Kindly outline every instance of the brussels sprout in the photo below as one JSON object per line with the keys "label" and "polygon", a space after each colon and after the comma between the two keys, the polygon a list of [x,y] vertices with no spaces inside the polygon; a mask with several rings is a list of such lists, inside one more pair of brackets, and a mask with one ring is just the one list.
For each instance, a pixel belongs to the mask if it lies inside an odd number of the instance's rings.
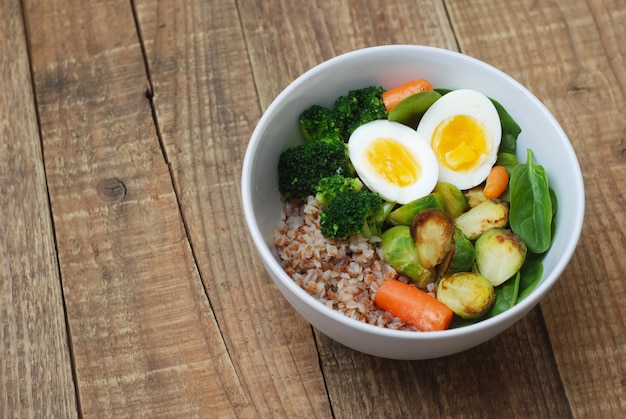
{"label": "brussels sprout", "polygon": [[419,261],[426,268],[433,268],[443,261],[444,257],[448,254],[452,247],[452,242],[454,230],[454,225],[451,219],[441,211],[433,208],[429,208],[418,213],[414,218],[410,228],[411,235],[416,244]]}
{"label": "brussels sprout", "polygon": [[439,282],[437,290],[437,299],[448,307],[457,315],[466,319],[472,319],[480,317],[489,311],[495,302],[496,294],[493,286],[487,279],[476,273],[462,272],[444,278]]}
{"label": "brussels sprout", "polygon": [[523,265],[526,256],[527,250],[525,243],[515,234],[509,230],[498,228],[493,228],[485,232],[477,239],[475,244],[476,260],[476,266],[481,275],[489,280],[493,286],[497,286],[503,283],[517,273]]}
{"label": "brussels sprout", "polygon": [[381,248],[384,254],[385,260],[395,269],[400,273],[408,277],[415,282],[418,287],[424,288],[430,283],[435,282],[435,274],[432,269],[428,269],[422,266],[419,261],[416,245],[411,235],[409,226],[395,226],[386,230],[381,237]]}
{"label": "brussels sprout", "polygon": [[444,182],[438,182],[434,188],[433,192],[442,194],[445,206],[444,211],[450,218],[455,218],[462,214],[468,207],[468,203],[466,198],[462,191],[459,190],[455,185]]}
{"label": "brussels sprout", "polygon": [[410,226],[415,216],[421,211],[428,208],[436,208],[443,211],[445,208],[445,204],[444,199],[441,193],[433,192],[433,193],[417,199],[401,206],[390,213],[387,219],[388,222],[393,225],[401,225]]}
{"label": "brussels sprout", "polygon": [[461,230],[454,226],[453,242],[453,246],[448,258],[441,263],[440,270],[440,275],[449,275],[460,272],[470,272],[474,263],[475,255],[474,247],[471,241],[465,236]]}
{"label": "brussels sprout", "polygon": [[477,206],[472,208],[458,217],[454,221],[455,225],[463,232],[468,239],[473,240],[477,239],[484,232],[491,228],[498,228],[506,226],[508,220],[509,210],[509,206],[508,202],[497,199],[490,199],[483,202]]}
{"label": "brussels sprout", "polygon": [[484,186],[480,185],[465,191],[464,190],[464,195],[469,207],[473,208],[477,206],[486,200],[486,198],[484,195]]}

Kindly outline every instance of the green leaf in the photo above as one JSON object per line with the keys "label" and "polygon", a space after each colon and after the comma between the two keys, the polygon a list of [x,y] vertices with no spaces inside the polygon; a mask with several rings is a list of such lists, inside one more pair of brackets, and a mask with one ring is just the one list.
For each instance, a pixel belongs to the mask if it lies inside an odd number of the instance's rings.
{"label": "green leaf", "polygon": [[518,164],[512,171],[510,181],[510,208],[509,219],[511,230],[519,236],[526,244],[529,250],[536,254],[544,253],[550,246],[552,238],[552,203],[546,173],[542,166],[534,164],[532,150],[528,149],[528,158],[526,164]]}
{"label": "green leaf", "polygon": [[520,279],[519,290],[518,303],[527,297],[536,287],[540,281],[543,275],[542,255],[529,255],[526,260],[520,271]]}
{"label": "green leaf", "polygon": [[453,89],[443,88],[434,88],[433,90],[438,93],[442,95],[442,96],[452,91],[453,91]]}
{"label": "green leaf", "polygon": [[517,140],[518,137],[521,132],[521,128],[501,104],[495,100],[490,98],[496,109],[500,118],[501,123],[502,135],[501,142],[499,148],[499,152],[515,153]]}
{"label": "green leaf", "polygon": [[488,317],[492,317],[509,309],[517,303],[518,294],[520,286],[520,272],[518,271],[514,276],[499,286],[495,288],[496,298],[494,305],[488,314]]}
{"label": "green leaf", "polygon": [[504,166],[510,178],[513,169],[519,162],[515,154],[507,152],[499,152],[497,155],[496,165]]}

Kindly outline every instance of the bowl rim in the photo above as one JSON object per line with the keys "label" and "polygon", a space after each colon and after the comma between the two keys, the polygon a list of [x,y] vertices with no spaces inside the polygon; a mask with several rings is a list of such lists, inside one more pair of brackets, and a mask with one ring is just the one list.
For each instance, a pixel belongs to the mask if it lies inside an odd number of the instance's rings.
{"label": "bowl rim", "polygon": [[[270,275],[274,282],[279,281],[308,306],[326,317],[329,317],[343,325],[370,334],[404,340],[436,340],[444,337],[451,338],[462,337],[486,330],[498,324],[511,324],[525,315],[541,300],[557,281],[567,266],[578,244],[582,230],[585,208],[585,200],[584,185],[579,163],[571,142],[553,115],[535,95],[515,79],[492,65],[471,56],[455,51],[432,46],[405,44],[392,44],[367,47],[346,52],[333,57],[314,66],[297,77],[278,94],[263,113],[251,136],[244,157],[242,169],[242,203],[247,226],[263,263],[275,275]],[[411,331],[390,329],[366,323],[349,317],[332,308],[328,307],[316,299],[295,283],[287,274],[271,252],[256,222],[251,200],[252,191],[252,171],[255,155],[260,145],[260,140],[270,118],[282,101],[315,75],[329,68],[360,55],[393,50],[400,53],[418,54],[422,53],[447,55],[472,65],[479,66],[497,74],[525,94],[548,120],[563,141],[568,160],[572,159],[577,169],[577,175],[573,180],[575,190],[580,191],[580,203],[574,214],[574,222],[570,225],[571,239],[563,248],[562,255],[548,276],[543,276],[540,283],[526,298],[509,309],[493,317],[462,327],[426,333],[416,333]]]}

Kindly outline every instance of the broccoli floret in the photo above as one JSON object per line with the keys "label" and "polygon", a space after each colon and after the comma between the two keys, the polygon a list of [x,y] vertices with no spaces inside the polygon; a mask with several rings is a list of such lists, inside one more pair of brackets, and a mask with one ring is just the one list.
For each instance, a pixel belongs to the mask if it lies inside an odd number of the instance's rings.
{"label": "broccoli floret", "polygon": [[383,201],[382,208],[377,212],[369,216],[365,225],[362,233],[365,237],[369,238],[374,237],[379,237],[382,235],[383,229],[389,214],[395,208],[396,204],[393,202]]}
{"label": "broccoli floret", "polygon": [[350,190],[357,191],[362,189],[363,184],[358,177],[346,177],[340,174],[335,174],[333,176],[321,179],[315,188],[317,202],[321,205],[324,206],[333,200],[339,192]]}
{"label": "broccoli floret", "polygon": [[282,195],[290,199],[303,199],[308,196],[316,194],[315,187],[321,179],[338,174],[342,174],[350,177],[355,175],[354,168],[350,162],[346,143],[339,139],[333,138],[304,143],[287,149],[280,155],[278,164],[279,190]]}
{"label": "broccoli floret", "polygon": [[385,202],[377,193],[363,188],[359,190],[345,190],[338,192],[335,196],[320,213],[320,223],[321,231],[324,236],[339,239],[354,235],[361,234],[368,238],[381,235],[383,223],[394,204]]}
{"label": "broccoli floret", "polygon": [[341,138],[343,126],[337,114],[334,110],[318,105],[313,105],[303,111],[299,118],[299,127],[304,137],[307,141],[311,141],[328,138]]}
{"label": "broccoli floret", "polygon": [[329,138],[341,138],[346,143],[353,131],[361,125],[374,120],[388,118],[388,113],[382,99],[382,94],[384,90],[381,86],[371,86],[353,90],[337,98],[332,109],[315,104],[303,111],[298,121],[301,132],[307,141],[312,141]]}
{"label": "broccoli floret", "polygon": [[337,98],[334,105],[334,110],[341,120],[343,127],[343,135],[344,141],[348,141],[349,137],[356,128],[370,121],[388,118],[388,113],[382,99],[382,94],[384,90],[381,86],[370,86],[364,88],[353,90]]}

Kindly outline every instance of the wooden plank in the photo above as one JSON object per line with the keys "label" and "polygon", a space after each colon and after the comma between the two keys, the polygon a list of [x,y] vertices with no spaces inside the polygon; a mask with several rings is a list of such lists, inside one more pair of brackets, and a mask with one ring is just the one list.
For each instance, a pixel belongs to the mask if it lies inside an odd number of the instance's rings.
{"label": "wooden plank", "polygon": [[181,217],[171,177],[158,140],[146,91],[148,86],[144,61],[131,6],[128,1],[94,2],[28,0],[24,4],[32,55],[32,62],[52,211],[57,235],[59,261],[75,363],[81,414],[85,416],[126,417],[178,416],[189,417],[211,414],[217,417],[251,416],[249,395],[241,388],[201,283]]}
{"label": "wooden plank", "polygon": [[[405,0],[382,3],[373,0],[336,2],[320,0],[304,3],[282,0],[273,0],[260,3],[250,0],[245,0],[240,8],[241,19],[247,42],[257,90],[263,108],[267,107],[277,94],[294,79],[313,66],[335,56],[355,49],[384,44],[422,44],[456,50],[456,43],[442,2],[423,2],[418,5],[413,1]],[[283,16],[293,16],[289,20]]]}
{"label": "wooden plank", "polygon": [[[449,8],[452,19],[461,23],[456,26],[463,51],[484,59],[516,77],[530,88],[551,110],[567,132],[576,150],[586,150],[579,157],[587,190],[586,217],[580,243],[572,261],[559,282],[541,305],[551,337],[556,359],[574,415],[578,417],[619,417],[626,409],[625,389],[626,365],[624,354],[626,347],[626,286],[623,279],[626,275],[626,261],[622,256],[626,239],[626,215],[624,211],[623,177],[626,124],[622,113],[626,105],[624,61],[626,3],[615,1],[553,3],[517,2],[515,6],[496,1],[451,1]],[[485,15],[496,15],[498,19],[480,19]]]}
{"label": "wooden plank", "polygon": [[265,274],[243,221],[240,199],[240,169],[249,137],[260,114],[260,110],[235,2],[175,1],[138,1],[138,18],[149,61],[158,126],[172,170],[182,209],[205,288],[230,352],[241,384],[260,416],[299,417],[331,416],[311,329],[289,306]]}
{"label": "wooden plank", "polygon": [[[463,353],[433,360],[415,361],[390,361],[347,350],[339,344],[320,334],[320,354],[325,370],[335,417],[375,417],[384,411],[386,417],[486,418],[535,418],[544,417],[567,418],[571,415],[553,358],[545,351],[550,345],[544,328],[536,326],[543,324],[541,310],[535,309],[518,324],[497,337],[477,347]],[[521,346],[527,355],[519,356]]]}
{"label": "wooden plank", "polygon": [[0,221],[0,318],[3,326],[0,333],[0,417],[77,417],[77,408],[61,291],[39,134],[30,73],[27,46],[20,4],[18,0],[2,0],[0,4],[0,78],[2,82],[0,94]]}
{"label": "wooden plank", "polygon": [[626,71],[624,71],[624,64],[626,61],[626,8],[622,0],[598,0],[588,2],[589,12],[593,17],[598,35],[600,39],[601,49],[607,57],[611,73],[616,79],[622,94],[626,91]]}
{"label": "wooden plank", "polygon": [[[453,417],[457,416],[484,417],[494,409],[493,417],[571,416],[566,398],[542,320],[541,312],[537,309],[524,320],[499,337],[466,353],[429,362],[399,362],[368,357],[347,349],[316,332],[322,367],[335,417],[368,417],[383,411],[391,417],[416,416]],[[293,3],[276,1],[263,3],[247,2],[240,10],[261,103],[265,106],[294,78],[313,65],[336,54],[356,48],[388,43],[424,44],[456,49],[456,41],[452,29],[458,22],[448,22],[447,12],[442,3],[420,4],[418,11],[413,1],[380,4],[373,2],[348,2],[328,4],[324,2],[298,4],[298,20],[284,22],[274,11],[282,7],[289,13]],[[509,350],[520,345],[528,347],[529,351]],[[494,393],[494,399],[484,388]]]}

